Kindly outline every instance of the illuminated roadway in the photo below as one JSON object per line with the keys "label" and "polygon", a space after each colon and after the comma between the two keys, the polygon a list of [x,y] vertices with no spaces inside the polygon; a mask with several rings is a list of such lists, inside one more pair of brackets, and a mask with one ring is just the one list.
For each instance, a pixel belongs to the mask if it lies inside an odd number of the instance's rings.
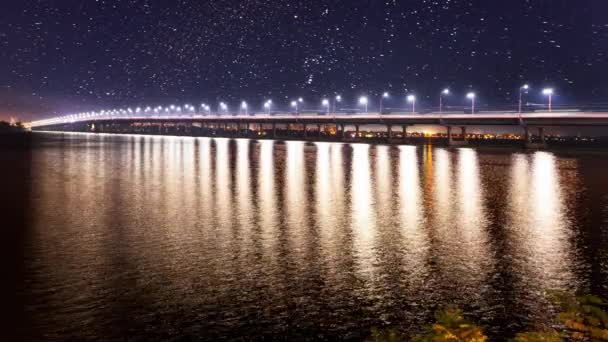
{"label": "illuminated roadway", "polygon": [[228,114],[218,115],[175,115],[149,116],[145,115],[113,116],[86,116],[69,119],[50,119],[31,122],[26,126],[37,129],[80,123],[105,123],[109,122],[120,123],[136,122],[141,123],[174,123],[178,122],[183,123],[193,122],[202,123],[208,122],[219,123],[286,124],[328,124],[351,125],[431,125],[454,126],[496,125],[521,126],[608,126],[608,112],[554,111],[552,112],[537,112],[520,114],[511,112],[484,112],[472,114],[454,113],[433,113],[423,114],[419,113],[411,114],[402,113],[386,114],[371,113],[367,114],[287,114],[283,113],[269,114],[232,115]]}

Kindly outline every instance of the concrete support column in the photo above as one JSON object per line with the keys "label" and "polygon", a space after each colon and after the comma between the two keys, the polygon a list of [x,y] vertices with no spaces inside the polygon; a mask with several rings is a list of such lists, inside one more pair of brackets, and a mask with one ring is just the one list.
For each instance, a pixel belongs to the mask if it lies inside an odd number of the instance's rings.
{"label": "concrete support column", "polygon": [[322,131],[322,126],[323,125],[317,124],[317,133],[319,138],[321,137]]}
{"label": "concrete support column", "polygon": [[344,124],[340,124],[339,127],[339,136],[342,140],[344,138],[345,134],[345,126]]}
{"label": "concrete support column", "polygon": [[305,124],[303,124],[303,133],[304,139],[307,139],[307,125]]}
{"label": "concrete support column", "polygon": [[453,145],[452,131],[452,127],[451,126],[447,126],[448,143],[448,145]]}
{"label": "concrete support column", "polygon": [[388,140],[390,141],[392,138],[392,125],[387,125],[387,132]]}
{"label": "concrete support column", "polygon": [[276,137],[276,123],[273,123],[272,126],[272,130],[271,137],[274,138]]}
{"label": "concrete support column", "polygon": [[541,144],[545,144],[545,140],[544,127],[538,127],[538,132]]}
{"label": "concrete support column", "polygon": [[360,129],[360,125],[355,125],[355,129],[356,133],[355,135],[355,139],[358,139],[359,137]]}
{"label": "concrete support column", "polygon": [[402,128],[402,139],[405,141],[407,138],[407,125],[403,125]]}
{"label": "concrete support column", "polygon": [[528,144],[532,142],[532,138],[530,134],[529,128],[528,126],[524,126],[524,129],[525,143]]}
{"label": "concrete support column", "polygon": [[464,141],[467,141],[466,134],[467,134],[466,131],[466,126],[462,126],[461,129],[461,134],[463,138]]}

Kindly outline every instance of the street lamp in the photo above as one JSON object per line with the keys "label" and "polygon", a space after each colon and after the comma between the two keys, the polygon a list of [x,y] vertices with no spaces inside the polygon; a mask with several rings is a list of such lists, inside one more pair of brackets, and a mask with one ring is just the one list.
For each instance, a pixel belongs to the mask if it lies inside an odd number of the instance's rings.
{"label": "street lamp", "polygon": [[472,105],[472,109],[471,113],[474,114],[475,112],[475,102],[476,94],[473,92],[469,92],[466,96],[467,98],[471,100]]}
{"label": "street lamp", "polygon": [[415,95],[408,95],[407,98],[408,103],[411,103],[412,105],[412,113],[415,113],[415,107],[416,99]]}
{"label": "street lamp", "polygon": [[366,115],[368,112],[368,98],[365,96],[361,96],[359,99],[359,104],[363,106],[364,106]]}
{"label": "street lamp", "polygon": [[267,114],[270,115],[271,111],[272,100],[267,100],[264,105],[264,106],[267,110]]}
{"label": "street lamp", "polygon": [[228,107],[226,103],[222,102],[220,102],[220,112],[223,111],[224,111],[226,115],[228,112]]}
{"label": "street lamp", "polygon": [[554,93],[554,90],[551,88],[545,88],[544,90],[543,88],[542,94],[548,97],[548,108],[549,112],[552,112],[552,97]]}
{"label": "street lamp", "polygon": [[336,95],[334,99],[334,103],[333,108],[334,116],[337,112],[336,103],[337,105],[337,103],[342,101],[342,99],[341,95]]}
{"label": "street lamp", "polygon": [[248,106],[246,102],[244,101],[242,101],[241,105],[241,109],[244,110],[246,117],[248,114]]}
{"label": "street lamp", "polygon": [[519,92],[518,112],[521,116],[522,110],[522,101],[524,91],[526,94],[529,89],[530,88],[528,84],[524,84],[524,85],[520,87]]}
{"label": "street lamp", "polygon": [[382,114],[383,104],[383,99],[387,98],[389,97],[389,93],[388,92],[384,92],[381,97],[380,100],[379,113]]}
{"label": "street lamp", "polygon": [[298,114],[298,101],[291,101],[291,107],[295,108],[295,113]]}
{"label": "street lamp", "polygon": [[448,95],[450,94],[450,90],[447,88],[440,93],[439,100],[439,112],[441,116],[443,109],[443,97]]}
{"label": "street lamp", "polygon": [[328,99],[323,99],[322,101],[322,105],[326,107],[326,114],[329,114],[330,108],[330,103]]}

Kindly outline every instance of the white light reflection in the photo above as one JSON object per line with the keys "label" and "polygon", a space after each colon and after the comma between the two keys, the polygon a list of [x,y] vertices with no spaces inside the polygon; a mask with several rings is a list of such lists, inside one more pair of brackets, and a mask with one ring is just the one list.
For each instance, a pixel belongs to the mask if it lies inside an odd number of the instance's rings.
{"label": "white light reflection", "polygon": [[369,145],[361,144],[352,144],[353,153],[351,173],[352,177],[350,190],[352,198],[351,197],[352,214],[351,212],[354,240],[354,251],[358,257],[358,265],[360,272],[371,278],[371,274],[374,260],[373,250],[375,237],[376,224],[376,220],[373,208],[373,194],[371,186],[371,178],[369,152]]}
{"label": "white light reflection", "polygon": [[305,252],[307,240],[309,223],[307,219],[307,209],[308,197],[306,191],[305,177],[306,171],[304,156],[304,143],[299,141],[290,141],[285,143],[287,149],[285,183],[285,192],[286,223],[291,242],[291,250],[294,255],[295,260],[302,262],[306,259],[303,256],[294,254]]}
{"label": "white light reflection", "polygon": [[[233,214],[232,209],[231,172],[229,162],[229,139],[219,138],[214,139],[216,151],[215,180],[216,207],[215,210],[218,216],[218,227],[216,227],[217,231],[222,235],[228,233],[232,227],[232,220]],[[226,236],[220,240],[224,242],[228,242],[231,239]]]}
{"label": "white light reflection", "polygon": [[277,204],[277,191],[275,183],[274,141],[270,140],[262,140],[258,142],[260,147],[260,156],[258,178],[258,198],[260,214],[260,225],[262,228],[262,236],[263,242],[262,244],[266,251],[266,262],[271,265],[275,264],[278,260],[276,259],[279,240],[277,234],[278,221]]}
{"label": "white light reflection", "polygon": [[383,226],[390,226],[393,218],[393,200],[392,175],[389,146],[377,146],[375,149],[376,154],[375,173],[375,189],[377,193],[377,204],[379,224]]}
{"label": "white light reflection", "polygon": [[426,260],[428,255],[429,245],[428,235],[424,228],[424,206],[422,200],[417,149],[415,146],[400,146],[399,163],[399,197],[401,226],[403,238],[404,252],[404,266],[408,277],[403,281],[415,287],[423,284],[419,280],[424,278],[427,271],[426,264]]}
{"label": "white light reflection", "polygon": [[[251,177],[249,155],[250,140],[246,139],[236,139],[237,144],[236,185],[237,198],[238,204],[236,213],[239,225],[242,230],[241,234],[241,238],[245,240],[251,236],[252,225],[254,221],[253,216],[251,196]],[[252,244],[245,243],[246,247]]]}
{"label": "white light reflection", "polygon": [[[485,212],[483,190],[481,184],[481,176],[479,168],[479,162],[476,149],[458,149],[458,197],[456,201],[458,205],[458,229],[460,244],[460,255],[455,255],[455,260],[461,259],[458,267],[461,273],[455,272],[461,282],[475,291],[470,295],[477,298],[481,295],[482,287],[487,274],[492,271],[493,260],[486,229],[488,220]],[[455,245],[453,250],[458,251]]]}
{"label": "white light reflection", "polygon": [[555,158],[552,154],[545,152],[537,152],[532,157],[531,165],[526,155],[514,155],[509,198],[510,208],[509,232],[511,239],[510,243],[518,256],[517,263],[518,272],[526,282],[522,287],[523,292],[533,290],[539,293],[546,290],[559,288],[566,289],[573,284],[571,247],[569,240],[570,233],[568,219],[565,214],[565,205]]}

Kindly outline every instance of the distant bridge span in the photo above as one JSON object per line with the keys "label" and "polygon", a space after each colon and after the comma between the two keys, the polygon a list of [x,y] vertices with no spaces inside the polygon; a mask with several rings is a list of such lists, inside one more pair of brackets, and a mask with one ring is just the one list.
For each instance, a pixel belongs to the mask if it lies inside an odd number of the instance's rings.
{"label": "distant bridge span", "polygon": [[393,129],[396,125],[402,129],[401,138],[406,139],[408,126],[421,125],[434,125],[446,127],[448,143],[459,144],[453,138],[452,127],[459,127],[461,131],[458,135],[466,142],[466,126],[518,126],[524,129],[526,142],[532,144],[531,128],[537,129],[541,145],[545,142],[544,127],[553,127],[608,126],[608,112],[562,111],[523,113],[503,112],[484,112],[472,114],[456,113],[400,113],[382,114],[376,113],[360,114],[292,114],[286,113],[239,115],[166,115],[84,116],[71,119],[51,119],[32,122],[27,125],[33,130],[69,131],[107,133],[176,134],[176,127],[183,127],[177,132],[182,135],[224,135],[229,132],[231,136],[264,136],[270,138],[280,138],[277,134],[277,126],[287,127],[281,131],[290,137],[315,138],[314,132],[320,138],[326,125],[334,125],[337,138],[345,138],[345,126],[355,127],[353,138],[359,137],[360,125],[381,125],[386,127],[386,133],[389,140],[393,139]]}

